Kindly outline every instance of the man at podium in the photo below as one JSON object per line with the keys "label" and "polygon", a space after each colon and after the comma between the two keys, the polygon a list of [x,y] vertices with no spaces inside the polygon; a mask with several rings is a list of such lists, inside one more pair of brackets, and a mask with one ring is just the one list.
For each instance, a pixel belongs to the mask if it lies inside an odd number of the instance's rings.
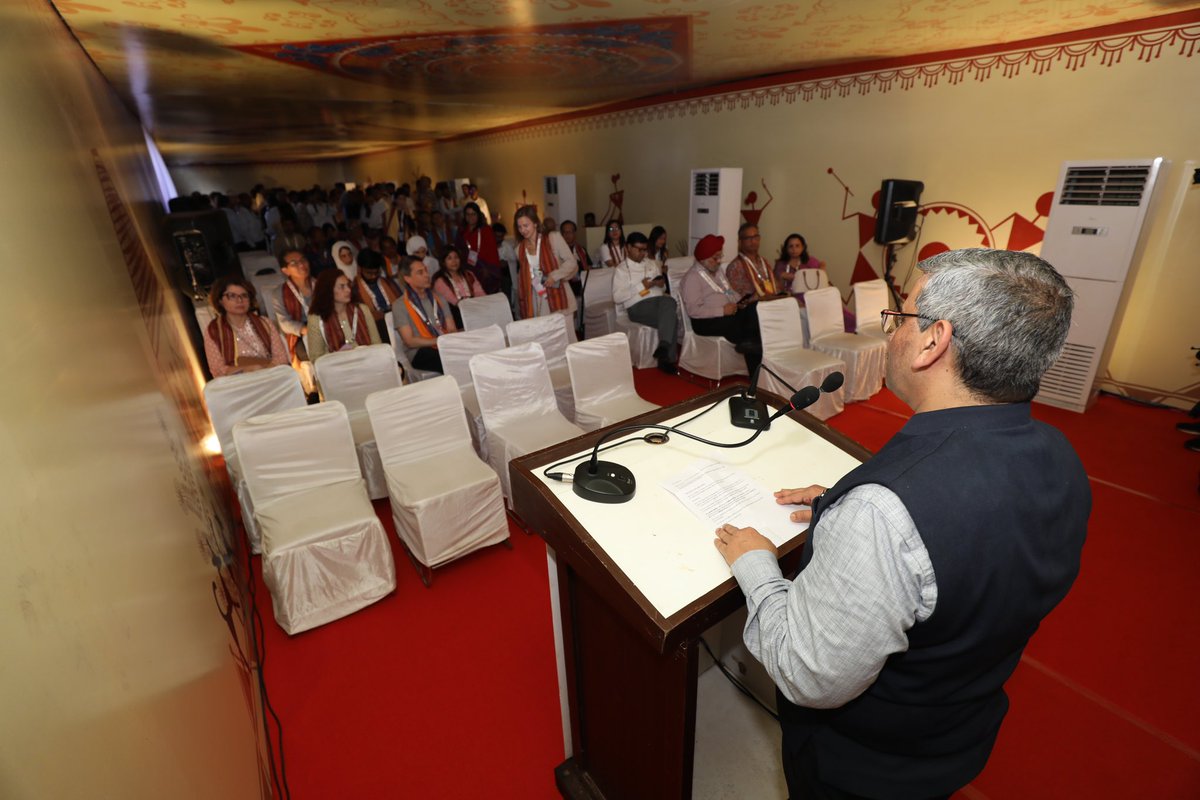
{"label": "man at podium", "polygon": [[882,312],[888,339],[887,386],[916,412],[884,449],[832,486],[779,491],[777,502],[802,506],[791,519],[812,521],[797,577],[790,581],[781,574],[772,544],[752,528],[721,527],[715,541],[748,600],[745,646],[762,662],[776,684],[783,737],[784,770],[792,798],[944,798],[971,781],[984,767],[1009,704],[1003,688],[1041,619],[1064,598],[1077,574],[1091,503],[1087,476],[1072,447],[1056,429],[1031,419],[1029,402],[1066,341],[1073,305],[1072,290],[1050,264],[1028,253],[976,249],[943,253],[920,263],[921,276],[899,312]]}

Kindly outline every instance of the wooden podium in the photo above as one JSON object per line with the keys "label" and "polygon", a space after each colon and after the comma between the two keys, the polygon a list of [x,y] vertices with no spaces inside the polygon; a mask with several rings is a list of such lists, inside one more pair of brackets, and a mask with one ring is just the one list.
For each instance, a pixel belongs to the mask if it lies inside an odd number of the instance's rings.
{"label": "wooden podium", "polygon": [[[657,483],[680,464],[707,457],[743,469],[773,489],[817,483],[829,486],[871,452],[802,411],[780,418],[751,447],[729,450],[709,447],[675,436],[659,447],[635,441],[603,455],[633,469],[638,485],[634,501],[619,505],[593,504],[574,495],[569,482],[557,483],[541,476],[543,467],[592,448],[607,428],[510,462],[514,511],[547,542],[556,627],[561,624],[559,675],[565,681],[567,758],[556,770],[556,784],[563,797],[660,800],[691,797],[697,697],[698,641],[701,634],[745,603],[743,595],[712,544],[713,532]],[[733,386],[631,419],[620,426],[642,423],[674,424],[718,402],[718,406],[682,429],[724,442],[741,441],[751,432],[730,425],[727,398],[745,387]],[[795,570],[805,535],[799,532],[779,549],[785,573]],[[780,398],[760,392],[770,407],[783,408]],[[578,461],[560,468],[570,474]]]}

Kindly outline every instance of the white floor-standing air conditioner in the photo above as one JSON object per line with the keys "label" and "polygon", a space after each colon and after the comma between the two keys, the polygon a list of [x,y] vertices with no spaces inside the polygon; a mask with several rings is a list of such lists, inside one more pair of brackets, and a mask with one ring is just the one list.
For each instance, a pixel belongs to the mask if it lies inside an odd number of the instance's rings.
{"label": "white floor-standing air conditioner", "polygon": [[727,262],[737,253],[737,231],[740,220],[743,170],[739,168],[692,169],[689,187],[689,254],[693,251],[697,242],[706,235],[713,234],[723,236],[725,241],[724,250]]}
{"label": "white floor-standing air conditioner", "polygon": [[1097,394],[1096,381],[1106,366],[1115,335],[1115,322],[1125,297],[1131,267],[1139,256],[1144,223],[1163,158],[1110,161],[1070,161],[1063,164],[1040,254],[1064,276],[1076,295],[1072,324],[1063,353],[1044,376],[1036,401],[1083,413]]}
{"label": "white floor-standing air conditioner", "polygon": [[578,227],[581,221],[578,216],[577,210],[576,177],[573,173],[564,175],[544,176],[543,180],[544,196],[544,209],[543,218],[551,218],[560,223],[565,220],[574,221]]}

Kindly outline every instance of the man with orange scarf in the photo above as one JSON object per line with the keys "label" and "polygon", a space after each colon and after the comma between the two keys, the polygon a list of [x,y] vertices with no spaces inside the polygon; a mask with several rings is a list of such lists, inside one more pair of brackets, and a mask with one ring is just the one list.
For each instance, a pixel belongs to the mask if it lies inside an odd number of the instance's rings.
{"label": "man with orange scarf", "polygon": [[387,312],[393,310],[393,306],[402,293],[392,280],[382,275],[385,264],[383,255],[377,251],[366,249],[358,253],[356,260],[358,269],[355,280],[355,284],[359,300],[367,307],[376,323],[382,339],[388,339],[385,320]]}
{"label": "man with orange scarf", "polygon": [[516,212],[514,219],[519,237],[518,254],[518,296],[520,315],[523,319],[555,313],[564,314],[570,322],[576,307],[575,297],[569,286],[569,281],[578,271],[578,264],[569,247],[557,231],[541,234],[538,215],[532,206],[524,206]]}
{"label": "man with orange scarf", "polygon": [[758,227],[751,223],[744,223],[738,229],[738,256],[726,266],[726,275],[731,286],[740,296],[752,295],[751,302],[778,296],[779,290],[776,285],[772,266],[759,254],[761,238]]}
{"label": "man with orange scarf", "polygon": [[406,355],[415,369],[443,373],[440,357],[437,351],[439,336],[458,331],[451,312],[445,301],[431,289],[431,280],[427,266],[419,259],[409,257],[401,262],[400,273],[405,285],[403,300],[404,315],[397,310],[395,317],[397,329],[405,348]]}

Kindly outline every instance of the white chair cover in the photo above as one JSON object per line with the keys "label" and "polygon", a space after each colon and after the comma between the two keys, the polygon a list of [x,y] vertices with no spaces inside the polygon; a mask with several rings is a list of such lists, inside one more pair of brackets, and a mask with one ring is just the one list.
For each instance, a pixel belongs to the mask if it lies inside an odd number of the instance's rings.
{"label": "white chair cover", "polygon": [[617,331],[625,333],[628,339],[631,360],[634,366],[639,369],[644,369],[656,366],[657,362],[653,355],[659,344],[659,336],[656,328],[633,322],[623,308],[617,308],[616,313],[616,325]]}
{"label": "white chair cover", "polygon": [[695,262],[694,258],[690,256],[668,258],[665,265],[669,281],[673,280],[672,285],[682,281],[683,277]]}
{"label": "white chair cover", "polygon": [[[737,352],[733,343],[719,336],[703,336],[695,333],[681,301],[677,302],[683,331],[682,344],[678,366],[688,372],[718,382],[731,375],[748,375],[744,357]],[[672,295],[681,299],[680,287],[684,274],[668,273],[668,279]]]}
{"label": "white chair cover", "polygon": [[410,382],[414,382],[438,376],[437,372],[415,369],[408,358],[401,338],[395,326],[395,316],[394,311],[387,311],[385,315],[385,325],[388,336],[388,342],[393,351],[396,362],[404,369],[404,374]]}
{"label": "white chair cover", "polygon": [[619,332],[569,345],[566,354],[574,395],[576,424],[585,430],[592,431],[660,407],[641,398],[634,387],[632,365],[628,358],[629,349],[625,334]]}
{"label": "white chair cover", "polygon": [[513,321],[512,309],[506,296],[498,293],[481,297],[465,298],[459,301],[458,307],[462,315],[464,329],[470,331],[496,324],[502,329],[509,323]]}
{"label": "white chair cover", "polygon": [[439,353],[445,375],[452,377],[458,384],[466,415],[470,418],[472,438],[476,451],[485,462],[489,458],[486,432],[475,391],[469,365],[470,358],[476,354],[494,352],[505,348],[505,334],[498,326],[492,325],[477,330],[457,332],[439,337]]}
{"label": "white chair cover", "polygon": [[366,409],[366,399],[372,393],[401,385],[401,379],[392,348],[387,345],[368,345],[324,355],[314,363],[325,401],[333,400],[342,403],[347,409],[357,453],[369,495],[373,500],[388,496],[386,478]]}
{"label": "white chair cover", "polygon": [[536,342],[541,345],[546,360],[559,409],[568,420],[575,419],[575,406],[570,374],[567,364],[566,354],[569,343],[568,337],[569,319],[561,314],[551,314],[546,316],[514,321],[508,324],[506,331],[509,344],[514,346],[531,342]]}
{"label": "white chair cover", "polygon": [[471,357],[470,366],[489,441],[489,462],[500,478],[505,498],[511,500],[508,464],[512,459],[582,434],[583,430],[570,422],[559,412],[541,346],[536,343],[529,343],[492,353]]}
{"label": "white chair cover", "polygon": [[590,269],[584,275],[584,291],[583,295],[584,313],[584,338],[592,338],[616,332],[616,312],[612,297],[612,288],[615,268],[603,267]]}
{"label": "white chair cover", "polygon": [[[810,385],[820,385],[827,376],[836,371],[845,372],[845,364],[840,360],[820,352],[804,348],[801,343],[802,337],[799,308],[796,302],[788,297],[777,300],[759,302],[757,310],[763,347],[763,365],[758,382],[759,386],[786,398],[794,393],[782,382],[785,381],[797,390]],[[822,393],[817,403],[806,410],[823,421],[844,409],[844,393],[842,388],[833,393]],[[778,373],[782,380],[771,375],[766,368]]]}
{"label": "white chair cover", "polygon": [[306,400],[297,372],[288,366],[278,366],[253,372],[219,377],[205,385],[204,394],[209,416],[221,447],[229,475],[241,508],[243,522],[252,553],[261,553],[261,537],[254,515],[253,503],[242,475],[233,438],[233,428],[236,423],[255,416],[304,407]]}
{"label": "white chair cover", "polygon": [[419,564],[433,568],[478,549],[506,540],[508,527],[499,477],[472,451],[472,443],[457,384],[447,375],[404,387],[376,393],[367,398],[367,407],[385,467],[393,518],[397,534]]}
{"label": "white chair cover", "polygon": [[846,402],[867,400],[881,389],[886,365],[886,341],[877,337],[845,333],[840,292],[835,286],[805,293],[805,302],[809,312],[810,340],[812,348],[842,360],[846,365],[844,390]]}
{"label": "white chair cover", "polygon": [[263,275],[254,274],[248,272],[247,277],[255,288],[258,306],[261,314],[268,319],[273,319],[273,312],[271,308],[270,297],[276,292],[286,279],[283,275],[276,271]]}
{"label": "white chair cover", "polygon": [[277,623],[290,635],[343,617],[376,601],[396,589],[395,569],[385,531],[368,499],[360,472],[346,409],[338,402],[328,402],[246,420],[234,425],[233,435],[262,536],[264,582],[270,591]]}
{"label": "white chair cover", "polygon": [[860,335],[868,335],[887,340],[879,320],[881,311],[890,307],[890,300],[886,284],[882,279],[858,282],[853,285],[855,315],[856,319],[856,333]]}

